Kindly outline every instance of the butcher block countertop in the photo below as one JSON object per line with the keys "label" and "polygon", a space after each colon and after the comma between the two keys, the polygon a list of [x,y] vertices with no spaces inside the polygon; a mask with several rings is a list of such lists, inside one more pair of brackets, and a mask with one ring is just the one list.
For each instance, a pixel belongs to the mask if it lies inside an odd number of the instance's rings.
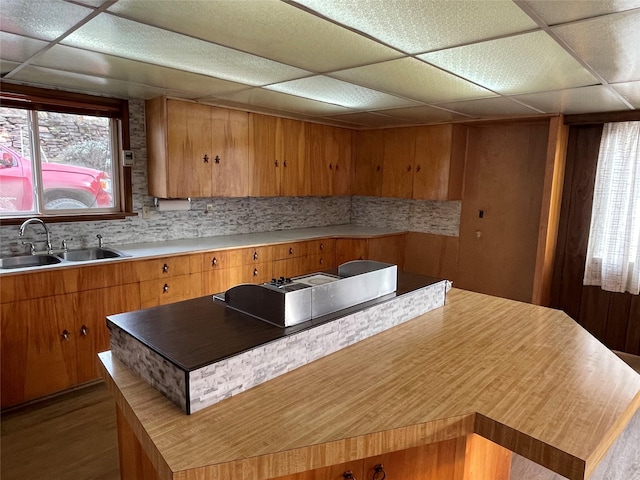
{"label": "butcher block countertop", "polygon": [[571,479],[587,479],[640,406],[640,376],[561,311],[455,289],[447,293],[447,305],[188,416],[107,352],[100,354],[103,376],[119,408],[161,478],[209,478],[261,480],[350,461],[475,433]]}

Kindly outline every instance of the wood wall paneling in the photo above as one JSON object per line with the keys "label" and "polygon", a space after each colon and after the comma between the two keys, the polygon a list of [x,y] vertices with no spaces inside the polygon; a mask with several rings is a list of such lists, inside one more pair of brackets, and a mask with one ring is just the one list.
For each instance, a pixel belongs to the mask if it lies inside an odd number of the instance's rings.
{"label": "wood wall paneling", "polygon": [[538,238],[548,134],[548,122],[540,123],[469,127],[467,154],[460,228],[457,278],[459,287],[479,292],[528,302],[532,299],[537,243]]}

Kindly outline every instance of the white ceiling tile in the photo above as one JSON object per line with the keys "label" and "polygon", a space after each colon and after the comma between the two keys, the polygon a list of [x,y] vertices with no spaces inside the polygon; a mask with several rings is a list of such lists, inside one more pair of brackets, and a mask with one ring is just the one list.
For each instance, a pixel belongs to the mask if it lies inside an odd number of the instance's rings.
{"label": "white ceiling tile", "polygon": [[314,115],[330,115],[342,113],[351,112],[350,109],[336,105],[269,90],[258,88],[253,88],[242,91],[225,95],[217,95],[216,97],[250,105],[267,107],[292,112]]}
{"label": "white ceiling tile", "polygon": [[414,105],[414,102],[363,87],[355,85],[325,76],[315,76],[307,78],[271,85],[264,88],[316,100],[322,102],[334,104],[353,109],[380,109]]}
{"label": "white ceiling tile", "polygon": [[356,113],[327,117],[328,118],[340,121],[349,122],[364,127],[374,128],[392,126],[400,126],[413,124],[413,122],[395,117],[380,114],[365,112],[359,112],[361,113]]}
{"label": "white ceiling tile", "polygon": [[278,0],[224,1],[220,0],[204,2],[198,0],[164,1],[161,8],[157,8],[158,2],[153,0],[120,0],[108,10],[131,19],[220,44],[314,72],[324,72],[396,58],[401,54],[374,41]]}
{"label": "white ceiling tile", "polygon": [[57,69],[62,69],[69,72],[98,76],[166,89],[181,90],[197,96],[222,94],[247,89],[246,85],[227,81],[208,76],[136,61],[105,54],[62,45],[56,45],[35,59],[33,65]]}
{"label": "white ceiling tile", "polygon": [[0,20],[0,30],[17,34],[50,41],[56,39],[85,17],[93,12],[93,10],[59,0],[2,0],[0,9],[1,13]]}
{"label": "white ceiling tile", "polygon": [[597,80],[568,53],[544,32],[540,31],[426,54],[419,57],[494,91],[504,94],[513,94],[552,90],[595,84]]}
{"label": "white ceiling tile", "polygon": [[9,72],[11,71],[20,65],[20,63],[13,62],[11,61],[7,61],[3,59],[0,59],[0,75],[4,75]]}
{"label": "white ceiling tile", "polygon": [[640,0],[566,0],[560,1],[538,0],[526,0],[522,3],[528,4],[540,17],[547,25],[552,25],[574,21],[627,10],[640,7]]}
{"label": "white ceiling tile", "polygon": [[495,98],[437,104],[438,106],[464,114],[475,117],[486,118],[492,118],[504,116],[535,115],[541,113],[534,109],[520,104],[507,97],[499,97]]}
{"label": "white ceiling tile", "polygon": [[25,61],[49,44],[47,42],[36,40],[18,35],[4,32],[0,32],[0,59],[21,63]]}
{"label": "white ceiling tile", "polygon": [[611,85],[614,89],[620,93],[625,99],[637,109],[640,109],[640,81],[635,82],[631,82]]}
{"label": "white ceiling tile", "polygon": [[640,80],[640,9],[611,15],[591,20],[553,28],[553,32],[566,43],[589,65],[608,82],[615,83]]}
{"label": "white ceiling tile", "polygon": [[495,96],[496,94],[414,58],[405,58],[358,68],[335,72],[331,76],[371,88],[429,103],[460,99]]}
{"label": "white ceiling tile", "polygon": [[135,98],[148,99],[163,95],[174,96],[182,98],[189,98],[193,97],[186,92],[167,89],[162,89],[109,79],[67,72],[39,67],[27,66],[10,79],[13,80],[40,86],[56,87],[64,90],[95,94],[95,93],[122,98]]}
{"label": "white ceiling tile", "polygon": [[[92,7],[97,8],[103,5],[108,0],[73,0],[74,3],[77,3]],[[70,0],[66,0],[64,1],[68,1]]]}
{"label": "white ceiling tile", "polygon": [[397,118],[416,124],[440,123],[445,122],[452,122],[458,120],[468,119],[468,117],[444,110],[427,106],[422,106],[418,107],[385,110],[377,113],[384,113],[385,115]]}
{"label": "white ceiling tile", "polygon": [[557,113],[572,114],[602,112],[628,110],[624,103],[617,98],[607,87],[601,86],[586,87],[566,90],[514,96],[514,98],[522,102],[547,113]]}
{"label": "white ceiling tile", "polygon": [[140,61],[212,76],[226,80],[257,86],[301,77],[307,75],[306,71],[196,39],[183,35],[144,25],[108,14],[101,14],[63,40],[64,44]]}
{"label": "white ceiling tile", "polygon": [[537,27],[536,23],[510,0],[476,1],[432,1],[398,0],[360,0],[353,2],[338,0],[297,0],[297,3],[304,5],[321,14],[338,22],[377,38],[388,44],[408,53],[417,53],[454,46],[491,37],[526,31]]}

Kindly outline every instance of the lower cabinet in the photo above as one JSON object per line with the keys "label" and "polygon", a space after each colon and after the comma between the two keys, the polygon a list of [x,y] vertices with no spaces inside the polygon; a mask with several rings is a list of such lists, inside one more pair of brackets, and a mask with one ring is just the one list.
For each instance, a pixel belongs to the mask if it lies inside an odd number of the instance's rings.
{"label": "lower cabinet", "polygon": [[398,265],[398,268],[402,269],[404,262],[404,256],[405,234],[398,234],[381,237],[377,237],[365,239],[361,238],[348,238],[336,240],[336,248],[335,261],[338,266],[346,262],[354,260],[374,260]]}
{"label": "lower cabinet", "polygon": [[2,304],[0,308],[2,323],[1,328],[1,404],[3,408],[51,394],[85,382],[99,378],[97,363],[97,353],[109,349],[109,334],[104,317],[108,315],[141,308],[139,297],[129,286],[117,286],[62,295],[58,295]]}
{"label": "lower cabinet", "polygon": [[141,308],[146,308],[180,301],[201,296],[202,292],[202,273],[193,273],[195,274],[179,275],[159,279],[143,281],[139,283]]}

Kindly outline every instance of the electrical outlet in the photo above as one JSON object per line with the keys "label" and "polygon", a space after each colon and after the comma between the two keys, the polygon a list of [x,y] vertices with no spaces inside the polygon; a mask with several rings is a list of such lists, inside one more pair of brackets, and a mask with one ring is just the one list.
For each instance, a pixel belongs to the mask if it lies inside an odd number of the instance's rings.
{"label": "electrical outlet", "polygon": [[206,207],[206,212],[213,212],[214,208],[213,204],[207,204]]}
{"label": "electrical outlet", "polygon": [[152,215],[152,208],[148,206],[143,206],[142,211],[142,218],[145,219],[149,219]]}

